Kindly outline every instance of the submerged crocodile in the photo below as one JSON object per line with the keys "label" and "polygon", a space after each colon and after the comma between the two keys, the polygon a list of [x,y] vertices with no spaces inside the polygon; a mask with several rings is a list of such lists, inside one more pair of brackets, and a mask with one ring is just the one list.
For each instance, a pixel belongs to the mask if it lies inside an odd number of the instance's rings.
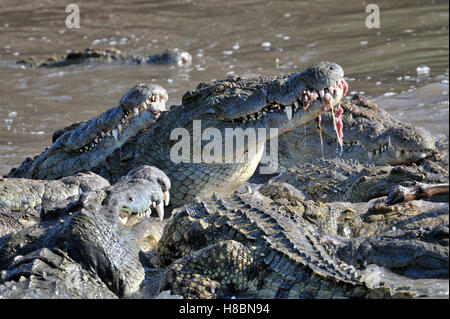
{"label": "submerged crocodile", "polygon": [[[337,104],[348,89],[342,68],[334,63],[322,62],[313,65],[302,72],[275,77],[263,77],[249,78],[231,77],[225,80],[199,84],[196,90],[187,92],[182,99],[182,105],[174,106],[167,112],[158,113],[158,120],[145,130],[138,125],[136,130],[131,129],[133,121],[141,121],[142,114],[135,117],[137,101],[128,102],[128,94],[114,110],[107,111],[95,119],[81,124],[67,127],[54,136],[55,141],[50,148],[32,160],[28,159],[18,168],[11,171],[8,177],[20,177],[36,179],[56,179],[82,172],[93,171],[113,183],[132,169],[146,164],[157,167],[164,171],[172,182],[171,204],[178,206],[196,197],[207,197],[216,192],[222,195],[230,194],[253,174],[262,156],[263,147],[257,147],[278,134],[282,134],[314,119]],[[195,146],[198,133],[194,127],[197,122],[203,127],[216,129],[214,134],[225,136],[228,129],[261,129],[265,132],[276,127],[277,131],[259,135],[255,143],[247,143],[240,154],[236,147],[231,149],[231,156],[225,152],[229,157],[220,157],[218,161],[209,162],[195,160],[199,153]],[[173,132],[187,132],[188,161],[177,162],[172,160],[172,148],[177,142]],[[200,142],[200,156],[207,142],[204,136]],[[219,149],[226,149],[225,140],[221,139],[219,143]],[[315,95],[315,99],[305,99],[310,94]],[[110,120],[110,111],[114,116],[114,121]],[[144,114],[151,117],[151,111]],[[195,147],[189,147],[192,140]]]}
{"label": "submerged crocodile", "polygon": [[350,101],[343,101],[341,105],[343,112],[341,119],[343,126],[343,148],[339,146],[334,129],[334,118],[329,114],[322,114],[321,119],[321,136],[317,131],[315,122],[306,123],[303,127],[299,127],[279,138],[279,151],[280,165],[288,168],[297,165],[310,162],[323,157],[327,159],[332,158],[350,159],[365,163],[380,165],[388,164],[395,165],[416,163],[424,159],[429,158],[436,154],[437,150],[435,146],[436,141],[434,136],[426,130],[397,120],[365,97],[360,95],[354,95]]}
{"label": "submerged crocodile", "polygon": [[178,210],[165,228],[158,246],[158,254],[161,265],[167,268],[160,285],[161,290],[169,290],[188,298],[293,298],[391,298],[448,295],[448,203],[437,203],[414,201],[386,207],[384,203],[385,197],[374,199],[371,204],[339,202],[325,204],[304,199],[299,191],[278,183],[274,185],[265,184],[265,190],[271,198],[263,196],[257,191],[252,194],[236,194],[223,198],[214,198],[191,203]]}
{"label": "submerged crocodile", "polygon": [[40,68],[44,67],[48,68],[63,67],[76,64],[80,64],[93,62],[102,63],[142,64],[175,64],[181,67],[184,66],[189,66],[192,62],[192,56],[187,52],[177,48],[173,49],[169,49],[160,54],[151,55],[147,56],[143,55],[138,55],[123,53],[119,50],[114,48],[106,49],[101,49],[87,48],[83,51],[72,51],[63,56],[59,57],[53,56],[49,58],[39,59],[33,56],[16,62],[28,68]]}

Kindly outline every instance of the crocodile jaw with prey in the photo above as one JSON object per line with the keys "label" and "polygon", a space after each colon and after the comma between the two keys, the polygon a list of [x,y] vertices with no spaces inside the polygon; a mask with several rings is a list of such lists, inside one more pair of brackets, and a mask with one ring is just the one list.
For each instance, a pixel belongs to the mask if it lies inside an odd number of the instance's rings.
{"label": "crocodile jaw with prey", "polygon": [[[199,84],[196,90],[187,92],[183,97],[181,105],[172,107],[170,111],[162,114],[153,126],[138,136],[107,160],[107,164],[93,171],[110,180],[114,180],[131,168],[145,164],[160,168],[167,174],[172,183],[171,204],[178,206],[196,197],[205,198],[216,192],[221,195],[230,194],[252,176],[262,156],[262,147],[267,139],[274,137],[276,134],[258,135],[258,139],[254,144],[246,143],[242,157],[238,160],[239,153],[233,148],[234,160],[230,161],[225,150],[216,162],[196,161],[194,156],[200,155],[195,151],[195,123],[201,123],[201,127],[214,129],[214,136],[222,136],[219,148],[226,149],[227,130],[263,130],[278,129],[278,134],[284,133],[315,118],[335,105],[341,99],[347,85],[343,79],[343,70],[338,64],[323,62],[314,65],[302,72],[273,78],[261,77],[246,79],[237,77],[206,83]],[[181,129],[188,133],[187,145],[189,150],[186,162],[173,162],[172,152],[176,143],[182,143],[171,133]],[[333,94],[329,92],[306,105],[300,94],[304,91],[318,91],[331,87]],[[206,129],[202,134],[200,153],[210,141],[205,141]]]}
{"label": "crocodile jaw with prey", "polygon": [[323,147],[323,158],[337,158],[357,160],[362,163],[368,163],[378,165],[408,165],[432,156],[437,152],[433,135],[424,129],[396,120],[385,111],[363,96],[355,95],[351,100],[340,103],[343,110],[341,118],[343,126],[343,141],[342,150],[339,145],[334,130],[334,120],[331,114],[326,113],[321,116],[322,143],[319,135],[315,129],[315,123],[311,122],[280,137],[279,143],[280,149],[280,165],[287,167],[291,167],[301,163],[310,162],[322,157],[321,143]]}
{"label": "crocodile jaw with prey", "polygon": [[[151,165],[162,169],[168,176],[172,183],[171,204],[180,205],[195,197],[207,197],[216,192],[222,195],[232,192],[249,178],[254,172],[262,154],[261,149],[254,157],[240,163],[173,162],[170,155],[172,146],[177,142],[170,137],[175,129],[185,128],[193,141],[193,124],[195,120],[201,121],[203,127],[216,128],[224,137],[225,129],[266,129],[277,128],[280,135],[314,119],[337,104],[347,90],[343,69],[337,63],[321,62],[311,66],[302,72],[275,77],[259,77],[246,79],[237,77],[206,83],[199,84],[196,90],[187,92],[183,97],[181,105],[172,107],[169,112],[163,112],[156,122],[147,129],[138,132],[123,143],[119,143],[121,139],[108,138],[116,147],[112,153],[103,154],[100,147],[89,148],[82,154],[84,162],[90,166],[76,166],[75,170],[84,171],[91,170],[113,183],[132,169],[142,165]],[[43,154],[37,157],[31,165],[31,170],[23,167],[13,172],[12,176],[45,179],[53,179],[76,173],[73,169],[55,169],[69,162],[82,162],[74,159],[79,154],[75,151],[85,139],[79,137],[75,143],[66,137],[67,144],[56,153],[51,153],[70,131],[63,135]],[[85,125],[85,134],[96,136],[99,132],[98,128]],[[258,145],[246,145],[244,156]],[[262,142],[276,135],[265,134]],[[45,156],[45,161],[40,159]],[[306,100],[305,96],[311,97]]]}

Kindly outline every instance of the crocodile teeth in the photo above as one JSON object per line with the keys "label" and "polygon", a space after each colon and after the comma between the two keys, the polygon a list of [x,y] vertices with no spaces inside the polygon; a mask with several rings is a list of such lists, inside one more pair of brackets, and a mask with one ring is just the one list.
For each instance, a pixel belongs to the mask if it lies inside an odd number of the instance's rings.
{"label": "crocodile teeth", "polygon": [[356,145],[361,145],[361,144],[360,140],[357,140]]}
{"label": "crocodile teeth", "polygon": [[285,112],[289,121],[290,120],[292,119],[292,107],[290,106],[286,106],[285,108]]}
{"label": "crocodile teeth", "polygon": [[151,208],[149,207],[145,213],[145,217],[150,217],[151,213]]}
{"label": "crocodile teeth", "polygon": [[373,161],[372,160],[374,156],[374,153],[372,151],[368,151],[370,152],[367,152],[369,160],[369,161]]}
{"label": "crocodile teeth", "polygon": [[170,197],[170,193],[167,191],[165,191],[164,194],[164,203],[166,207],[169,203]]}
{"label": "crocodile teeth", "polygon": [[293,102],[294,108],[295,109],[299,108],[299,103],[296,101]]}
{"label": "crocodile teeth", "polygon": [[128,218],[129,217],[123,216],[125,217],[120,216],[118,217],[119,223],[123,224],[121,225],[126,225]]}
{"label": "crocodile teeth", "polygon": [[320,97],[323,98],[325,95],[325,93],[323,89],[322,88],[319,92]]}
{"label": "crocodile teeth", "polygon": [[400,150],[396,150],[395,156],[397,157],[395,158],[399,158],[401,154],[401,151]]}
{"label": "crocodile teeth", "polygon": [[136,107],[133,109],[135,116],[139,116],[139,111],[138,107]]}
{"label": "crocodile teeth", "polygon": [[115,139],[118,140],[118,133],[117,129],[113,129],[112,132],[111,132]]}
{"label": "crocodile teeth", "polygon": [[331,85],[328,89],[331,95],[332,94],[333,96],[334,92],[334,89]]}
{"label": "crocodile teeth", "polygon": [[117,127],[117,129],[120,133],[122,130],[122,126],[120,123]]}
{"label": "crocodile teeth", "polygon": [[164,213],[164,206],[163,202],[161,202],[156,206],[156,210],[161,221],[163,221]]}

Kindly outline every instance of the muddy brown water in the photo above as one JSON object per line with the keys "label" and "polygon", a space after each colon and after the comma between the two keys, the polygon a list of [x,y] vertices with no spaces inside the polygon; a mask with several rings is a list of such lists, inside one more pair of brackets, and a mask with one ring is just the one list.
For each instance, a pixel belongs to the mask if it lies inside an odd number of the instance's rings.
{"label": "muddy brown water", "polygon": [[[75,1],[30,1],[2,0],[0,7],[0,173],[4,174],[30,156],[41,152],[50,144],[52,132],[75,121],[90,119],[117,103],[120,97],[133,85],[140,82],[159,83],[169,91],[169,103],[178,104],[184,92],[195,87],[199,82],[223,78],[230,74],[247,75],[261,74],[270,75],[299,71],[317,61],[326,60],[336,62],[343,66],[351,93],[360,92],[371,98],[397,118],[427,128],[435,134],[448,135],[449,122],[448,101],[449,74],[448,1],[375,1],[380,9],[380,28],[367,29],[365,22],[367,15],[365,8],[370,3],[358,0],[338,1],[268,1],[244,0],[212,1]],[[127,52],[152,54],[176,47],[189,51],[193,56],[192,67],[182,69],[171,66],[82,65],[56,69],[29,70],[20,68],[13,62],[31,55],[39,57],[64,54],[67,50],[82,49],[88,47],[114,47]],[[71,2],[80,7],[80,29],[70,29],[65,26],[66,6]]]}

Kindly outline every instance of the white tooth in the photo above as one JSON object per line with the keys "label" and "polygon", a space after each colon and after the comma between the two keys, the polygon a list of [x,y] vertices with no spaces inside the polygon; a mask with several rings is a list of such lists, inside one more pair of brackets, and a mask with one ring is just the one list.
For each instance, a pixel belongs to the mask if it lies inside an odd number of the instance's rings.
{"label": "white tooth", "polygon": [[370,151],[368,152],[367,152],[369,160],[370,161],[372,161],[373,157],[374,157],[374,153]]}
{"label": "white tooth", "polygon": [[410,155],[410,151],[405,151],[405,154],[408,158]]}
{"label": "white tooth", "polygon": [[328,89],[329,89],[331,95],[335,94],[334,93],[334,89],[331,85]]}
{"label": "white tooth", "polygon": [[378,150],[380,149],[376,149],[375,152],[376,155],[378,155],[380,151]]}
{"label": "white tooth", "polygon": [[164,194],[164,203],[166,207],[169,203],[170,198],[170,194],[169,191],[165,191]]}
{"label": "white tooth", "polygon": [[97,138],[95,138],[95,143],[99,144],[97,143],[99,143],[99,139]]}
{"label": "white tooth", "polygon": [[265,111],[263,111],[263,115],[267,115],[267,112]]}
{"label": "white tooth", "polygon": [[135,106],[134,111],[135,116],[138,116],[139,114],[139,110],[137,106],[136,108]]}
{"label": "white tooth", "polygon": [[359,145],[361,145],[361,141],[359,140],[357,140],[356,144]]}
{"label": "white tooth", "polygon": [[113,129],[112,132],[112,134],[117,141],[118,139],[118,133],[117,129]]}
{"label": "white tooth", "polygon": [[292,107],[290,106],[286,106],[285,108],[285,112],[289,121],[290,120],[292,119]]}
{"label": "white tooth", "polygon": [[396,158],[399,158],[401,154],[401,151],[400,150],[396,150],[396,155],[395,153]]}
{"label": "white tooth", "polygon": [[163,221],[164,213],[164,206],[163,202],[161,202],[156,206],[156,210],[161,221]]}
{"label": "white tooth", "polygon": [[391,140],[389,135],[388,140],[388,148],[393,148],[393,145],[391,144]]}
{"label": "white tooth", "polygon": [[103,132],[101,132],[101,136],[104,137],[107,135]]}
{"label": "white tooth", "polygon": [[125,216],[123,217],[119,216],[118,218],[119,222],[123,225],[126,225],[128,219],[129,218]]}
{"label": "white tooth", "polygon": [[421,153],[420,155],[420,159],[421,157],[422,159],[427,157],[427,154],[425,153]]}
{"label": "white tooth", "polygon": [[322,88],[319,92],[320,97],[323,98],[325,94],[324,90]]}
{"label": "white tooth", "polygon": [[146,109],[147,107],[147,105],[145,101],[141,103],[140,106],[141,108]]}
{"label": "white tooth", "polygon": [[152,202],[151,207],[155,208],[156,206],[156,202]]}
{"label": "white tooth", "polygon": [[151,213],[151,209],[150,206],[146,212],[145,211],[145,216],[148,217],[150,217]]}
{"label": "white tooth", "polygon": [[118,131],[121,132],[122,130],[122,126],[120,123],[117,127]]}
{"label": "white tooth", "polygon": [[106,136],[112,136],[111,132],[109,130],[106,134]]}
{"label": "white tooth", "polygon": [[294,101],[293,104],[295,109],[297,109],[299,106],[298,102],[296,101]]}

